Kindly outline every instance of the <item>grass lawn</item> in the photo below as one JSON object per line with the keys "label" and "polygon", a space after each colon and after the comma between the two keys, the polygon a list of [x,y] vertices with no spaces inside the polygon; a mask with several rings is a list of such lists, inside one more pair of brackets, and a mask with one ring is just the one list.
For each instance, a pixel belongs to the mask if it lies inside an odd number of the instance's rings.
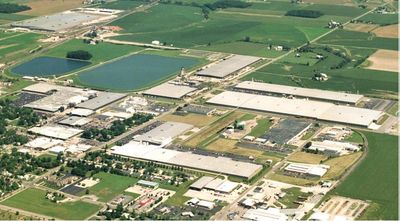
{"label": "grass lawn", "polygon": [[171,121],[176,122],[187,123],[195,126],[196,127],[201,127],[205,126],[209,124],[217,119],[217,117],[213,116],[209,116],[191,113],[188,114],[184,116],[183,116],[171,114],[166,115],[162,117],[161,116],[161,120],[166,121]]}
{"label": "grass lawn", "polygon": [[267,155],[263,154],[265,153],[264,151],[247,148],[236,146],[237,142],[236,140],[225,139],[223,138],[218,138],[207,146],[206,149],[209,150],[217,152],[229,153],[237,155],[247,156],[247,157],[251,156],[255,158],[257,162],[264,162],[269,159],[274,161],[275,162],[279,162],[281,158],[277,156]]}
{"label": "grass lawn", "polygon": [[250,136],[259,137],[265,134],[269,129],[272,126],[273,122],[271,122],[269,118],[264,118],[257,120],[257,124],[252,130],[249,134],[246,135]]}
{"label": "grass lawn", "polygon": [[397,116],[398,114],[399,108],[399,104],[397,101],[392,107],[387,110],[387,114],[388,113],[392,115]]}
{"label": "grass lawn", "polygon": [[318,178],[312,179],[307,179],[299,178],[288,176],[282,174],[276,173],[271,173],[267,178],[278,181],[295,185],[304,186],[310,186],[315,185],[317,184],[319,180]]}
{"label": "grass lawn", "polygon": [[332,193],[338,195],[357,199],[370,200],[378,205],[374,207],[370,207],[365,214],[366,217],[361,217],[361,219],[372,219],[376,220],[380,219],[389,220],[398,220],[398,145],[398,137],[390,135],[367,132],[363,132],[368,141],[368,154],[366,157],[360,164]]}
{"label": "grass lawn", "polygon": [[65,58],[67,53],[70,51],[78,50],[82,50],[87,51],[93,55],[91,60],[93,64],[95,64],[113,59],[137,51],[144,50],[144,48],[136,46],[123,45],[119,45],[108,43],[104,43],[102,42],[96,45],[92,45],[84,43],[81,39],[73,39],[56,47],[51,49],[43,55],[56,57]]}
{"label": "grass lawn", "polygon": [[352,165],[361,157],[362,153],[363,152],[359,152],[351,154],[342,156],[330,159],[322,163],[330,166],[330,168],[327,173],[322,177],[325,179],[337,179]]}
{"label": "grass lawn", "polygon": [[33,188],[29,188],[6,200],[0,203],[1,204],[23,210],[57,218],[57,219],[72,220],[82,220],[87,218],[94,213],[100,209],[100,206],[84,202],[79,201],[56,204],[45,198],[46,191],[38,189]]}
{"label": "grass lawn", "polygon": [[175,194],[166,201],[165,200],[165,204],[173,206],[181,206],[187,201],[191,199],[190,197],[187,197],[183,195],[186,193],[190,186],[194,181],[186,181],[186,182],[182,184],[177,187],[172,185],[160,183],[160,188],[175,191]]}
{"label": "grass lawn", "polygon": [[225,128],[227,126],[243,116],[244,116],[244,113],[238,112],[231,112],[221,117],[217,120],[213,122],[210,126],[202,130],[193,137],[183,144],[190,147],[207,146],[210,142],[214,140],[219,136],[219,132]]}
{"label": "grass lawn", "polygon": [[350,142],[357,143],[361,143],[359,144],[363,143],[363,139],[361,135],[357,132],[353,132],[350,136],[348,136],[343,140]]}
{"label": "grass lawn", "polygon": [[46,43],[41,43],[37,41],[43,37],[43,35],[34,33],[16,33],[18,34],[12,33],[14,35],[0,38],[0,59],[3,61],[0,63],[5,63],[11,61],[15,61],[15,59],[20,59],[30,55],[30,51],[39,47],[39,45],[46,45]]}
{"label": "grass lawn", "polygon": [[296,152],[294,153],[289,155],[287,159],[288,161],[301,163],[318,164],[322,161],[326,160],[327,158],[327,156],[320,154],[316,154],[304,152]]}
{"label": "grass lawn", "polygon": [[98,173],[93,176],[95,178],[99,178],[101,182],[89,188],[89,194],[92,194],[97,196],[99,200],[103,202],[107,202],[111,200],[118,195],[123,193],[125,189],[126,189],[130,186],[134,185],[138,180],[138,179],[131,177],[117,175],[102,172]]}
{"label": "grass lawn", "polygon": [[300,204],[294,202],[298,202],[301,201],[301,198],[306,198],[313,194],[311,194],[302,192],[300,188],[296,187],[291,187],[293,188],[283,189],[282,188],[282,192],[286,193],[286,195],[278,200],[281,203],[287,206],[286,208],[298,208]]}

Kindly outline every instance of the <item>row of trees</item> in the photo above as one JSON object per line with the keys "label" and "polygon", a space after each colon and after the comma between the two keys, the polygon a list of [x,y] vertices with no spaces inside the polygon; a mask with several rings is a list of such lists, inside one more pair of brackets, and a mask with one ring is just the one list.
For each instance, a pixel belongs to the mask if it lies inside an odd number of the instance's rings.
{"label": "row of trees", "polygon": [[24,11],[29,10],[32,8],[30,7],[25,5],[21,5],[12,3],[0,3],[0,13],[7,13],[7,14],[20,12]]}
{"label": "row of trees", "polygon": [[92,58],[92,54],[91,54],[87,51],[81,50],[77,50],[75,51],[71,51],[67,53],[66,57],[71,59],[86,60],[90,60]]}
{"label": "row of trees", "polygon": [[118,120],[114,121],[110,127],[105,129],[91,128],[87,129],[82,133],[81,137],[87,139],[95,139],[99,141],[104,142],[108,141],[112,139],[116,136],[118,136],[125,132],[129,128],[130,128],[134,126],[140,125],[152,119],[153,119],[153,115],[149,114],[147,114],[135,113],[133,116],[127,119],[123,120]]}
{"label": "row of trees", "polygon": [[291,11],[287,11],[286,16],[304,17],[307,18],[317,18],[322,16],[323,14],[322,12],[313,10],[289,10]]}

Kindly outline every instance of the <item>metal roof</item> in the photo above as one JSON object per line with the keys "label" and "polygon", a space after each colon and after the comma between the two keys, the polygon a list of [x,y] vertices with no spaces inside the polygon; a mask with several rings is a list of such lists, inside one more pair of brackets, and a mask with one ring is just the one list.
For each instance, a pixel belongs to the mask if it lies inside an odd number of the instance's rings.
{"label": "metal roof", "polygon": [[279,97],[259,95],[240,92],[226,91],[215,96],[207,101],[207,103],[255,110],[288,115],[305,117],[334,122],[368,127],[374,121],[379,119],[383,115],[382,111],[373,110],[355,107],[351,107],[342,105],[337,105],[328,102],[314,101],[303,99],[291,99]]}
{"label": "metal roof", "polygon": [[272,93],[290,95],[318,99],[322,100],[335,101],[354,104],[360,101],[363,97],[363,95],[353,94],[323,90],[297,87],[287,86],[274,84],[264,83],[249,81],[245,81],[240,83],[235,86],[236,89],[242,89],[263,92],[268,92]]}
{"label": "metal roof", "polygon": [[84,102],[77,105],[78,108],[83,108],[91,110],[96,110],[101,108],[109,104],[119,100],[127,96],[128,95],[120,93],[104,92],[98,92],[97,96]]}
{"label": "metal roof", "polygon": [[172,139],[181,134],[194,127],[193,126],[193,125],[177,122],[165,122],[159,126],[143,134],[139,135],[134,138],[137,141],[141,141],[158,144],[164,143],[162,142],[167,139]]}
{"label": "metal roof", "polygon": [[201,76],[205,76],[219,78],[223,78],[235,72],[240,70],[253,63],[261,59],[261,58],[257,57],[240,55],[235,55],[233,56],[228,58],[215,64],[210,65],[209,67],[205,69],[198,72],[197,71],[197,75]]}
{"label": "metal roof", "polygon": [[184,85],[178,85],[170,83],[165,83],[154,87],[143,92],[144,95],[156,96],[161,97],[165,97],[170,98],[179,99],[188,94],[192,92],[197,90],[197,88],[192,87]]}

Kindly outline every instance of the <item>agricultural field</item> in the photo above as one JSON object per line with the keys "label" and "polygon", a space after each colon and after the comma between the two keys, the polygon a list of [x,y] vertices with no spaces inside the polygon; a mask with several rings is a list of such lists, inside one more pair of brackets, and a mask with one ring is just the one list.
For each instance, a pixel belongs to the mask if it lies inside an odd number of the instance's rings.
{"label": "agricultural field", "polygon": [[0,25],[1,25],[18,21],[31,18],[31,16],[25,15],[16,14],[12,14],[0,13]]}
{"label": "agricultural field", "polygon": [[318,40],[318,43],[323,44],[334,45],[349,46],[369,48],[382,49],[397,50],[398,46],[398,40],[394,38],[389,38],[377,37],[373,34],[369,33],[359,32],[344,30],[338,30],[329,34]]}
{"label": "agricultural field", "polygon": [[46,45],[46,43],[41,43],[37,41],[43,37],[43,35],[32,33],[10,33],[0,32],[0,58],[3,63],[10,61],[14,61],[16,57],[19,58],[31,55],[30,51],[38,48],[42,45]]}
{"label": "agricultural field", "polygon": [[398,51],[386,50],[379,50],[370,56],[369,56],[366,62],[368,66],[365,68],[369,69],[374,70],[388,71],[398,73],[398,64],[399,66],[398,59]]}
{"label": "agricultural field", "polygon": [[[305,8],[316,9],[327,12],[327,15],[317,19],[285,16],[274,13],[270,16],[268,13],[275,10],[282,14],[288,10],[287,3],[273,1],[272,3],[256,3],[247,9],[227,9],[210,12],[209,18],[204,20],[199,7],[182,6],[171,4],[162,4],[152,8],[145,12],[135,13],[114,22],[112,24],[123,28],[122,34],[112,38],[119,40],[145,42],[149,43],[154,40],[158,40],[167,44],[182,47],[196,48],[205,50],[258,56],[263,57],[278,57],[282,52],[268,50],[268,45],[283,45],[290,48],[301,45],[328,31],[325,27],[330,20],[345,21],[350,20],[351,16],[363,13],[363,9],[345,6],[337,6],[331,11],[324,5],[309,5]],[[292,5],[293,8],[302,8],[303,6]],[[264,7],[269,9],[264,13]],[[221,32],[221,27],[224,27],[224,32]]]}
{"label": "agricultural field", "polygon": [[[258,70],[243,77],[242,80],[250,80],[254,79],[268,83],[280,84],[284,85],[320,89],[324,90],[343,91],[353,93],[360,93],[370,95],[377,95],[397,93],[398,89],[397,85],[398,80],[396,75],[391,72],[376,70],[362,69],[358,67],[371,55],[377,50],[369,49],[338,46],[331,46],[327,47],[318,45],[312,45],[313,51],[324,56],[324,59],[312,65],[295,64],[296,59],[287,61],[283,59]],[[314,73],[324,73],[328,75],[328,80],[323,82],[313,80]],[[338,52],[345,53],[349,61],[339,68],[337,68],[345,59],[338,56]],[[296,58],[300,61],[303,53],[300,53],[300,57]],[[325,48],[333,51],[329,53]]]}
{"label": "agricultural field", "polygon": [[[368,141],[368,154],[355,169],[332,193],[333,194],[363,200],[370,200],[375,203],[375,206],[371,206],[360,219],[375,219],[398,220],[398,214],[397,210],[398,206],[398,150],[397,146],[398,142],[398,137],[396,136],[381,134],[370,132],[363,132]],[[361,184],[363,188],[359,188]]]}
{"label": "agricultural field", "polygon": [[398,14],[385,14],[372,13],[368,14],[359,19],[361,21],[365,23],[372,22],[370,23],[381,25],[385,25],[398,24]]}
{"label": "agricultural field", "polygon": [[113,9],[120,10],[130,10],[142,5],[146,4],[146,1],[140,1],[124,0],[120,0],[118,1],[114,1],[108,2],[104,4],[97,5],[96,7],[103,8]]}
{"label": "agricultural field", "polygon": [[89,188],[89,194],[97,196],[99,201],[106,202],[110,201],[111,200],[115,197],[124,192],[124,190],[133,185],[138,181],[138,179],[130,177],[117,175],[101,172],[95,175],[92,177],[100,179],[100,183],[97,184]]}
{"label": "agricultural field", "polygon": [[28,1],[21,3],[27,5],[33,9],[30,10],[17,13],[23,15],[38,16],[51,14],[71,9],[83,6],[82,1],[80,0],[70,0],[64,1],[66,0],[28,0]]}
{"label": "agricultural field", "polygon": [[87,218],[97,212],[100,208],[100,206],[80,201],[73,201],[61,203],[55,203],[45,198],[46,191],[39,189],[33,188],[29,188],[6,200],[1,202],[1,204],[23,210],[44,215],[54,217],[58,219],[69,220],[82,220]]}

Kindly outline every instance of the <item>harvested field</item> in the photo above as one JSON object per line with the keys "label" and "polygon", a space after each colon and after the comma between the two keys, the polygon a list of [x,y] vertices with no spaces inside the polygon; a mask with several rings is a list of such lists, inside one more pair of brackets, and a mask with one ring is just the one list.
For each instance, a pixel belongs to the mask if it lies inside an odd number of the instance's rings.
{"label": "harvested field", "polygon": [[394,25],[390,25],[379,27],[373,30],[373,34],[374,33],[379,37],[394,38],[398,38],[398,24],[392,24]]}
{"label": "harvested field", "polygon": [[371,63],[367,68],[367,69],[378,70],[394,72],[398,73],[398,52],[393,50],[378,50],[373,54],[369,57],[367,61]]}
{"label": "harvested field", "polygon": [[217,117],[213,116],[209,116],[197,114],[193,114],[191,113],[184,116],[171,114],[166,115],[161,118],[161,120],[165,121],[169,121],[185,123],[193,125],[196,127],[202,127],[207,125],[217,119]]}
{"label": "harvested field", "polygon": [[46,15],[71,9],[83,6],[82,1],[83,0],[70,0],[64,1],[66,0],[31,0],[30,2],[24,3],[32,8],[31,10],[25,11],[17,14],[26,15],[31,15],[35,16]]}
{"label": "harvested field", "polygon": [[289,161],[303,163],[315,164],[319,164],[322,161],[327,159],[327,156],[319,154],[308,153],[304,152],[296,152],[288,156],[287,160]]}
{"label": "harvested field", "polygon": [[[372,24],[356,23],[349,23],[344,27],[346,30],[362,32],[368,32],[372,31],[380,26],[376,24]],[[382,37],[384,37],[383,35]]]}

